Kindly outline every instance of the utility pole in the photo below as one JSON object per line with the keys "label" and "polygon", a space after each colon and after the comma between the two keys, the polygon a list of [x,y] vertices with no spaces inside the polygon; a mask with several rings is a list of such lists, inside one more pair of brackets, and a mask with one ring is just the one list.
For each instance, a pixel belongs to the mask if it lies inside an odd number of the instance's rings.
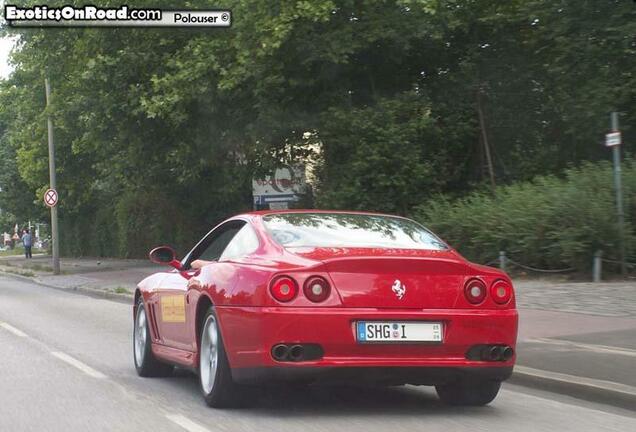
{"label": "utility pole", "polygon": [[493,166],[487,134],[486,129],[482,105],[482,101],[481,97],[482,93],[482,89],[480,85],[477,94],[477,107],[480,125],[481,132],[485,153],[489,174],[490,182],[493,193],[494,193],[496,184],[495,183],[495,179]]}
{"label": "utility pole", "polygon": [[[51,231],[52,243],[53,265],[53,271],[55,275],[60,275],[59,247],[58,224],[57,204],[50,206],[51,214]],[[50,185],[50,189],[56,190],[56,180],[55,161],[54,142],[53,125],[50,112],[48,112],[47,117],[48,139],[49,167]],[[50,90],[50,84],[47,76],[45,79],[46,103],[47,109],[50,108],[51,101]]]}
{"label": "utility pole", "polygon": [[621,275],[626,276],[627,272],[625,258],[626,260],[626,250],[624,230],[624,216],[622,190],[621,177],[621,159],[620,152],[621,138],[619,129],[618,112],[611,112],[611,132],[606,135],[606,146],[611,146],[613,154],[614,182],[616,197],[616,206],[618,222],[619,236],[619,250],[621,266]]}

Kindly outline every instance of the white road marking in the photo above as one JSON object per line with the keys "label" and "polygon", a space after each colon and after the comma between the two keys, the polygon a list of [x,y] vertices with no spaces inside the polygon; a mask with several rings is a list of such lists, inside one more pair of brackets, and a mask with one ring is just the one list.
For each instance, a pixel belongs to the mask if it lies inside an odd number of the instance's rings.
{"label": "white road marking", "polygon": [[210,432],[209,430],[202,426],[196,423],[184,416],[179,414],[166,414],[166,418],[189,432]]}
{"label": "white road marking", "polygon": [[27,334],[5,322],[0,322],[0,327],[1,327],[15,335],[19,337],[27,338],[29,337]]}
{"label": "white road marking", "polygon": [[[51,355],[71,365],[92,377],[100,379],[108,378],[104,374],[94,369],[80,361],[62,352],[55,351],[51,351]],[[0,327],[19,337],[30,339],[30,338],[27,334],[5,322],[0,322]],[[46,349],[46,344],[36,341],[34,341]]]}
{"label": "white road marking", "polygon": [[50,354],[57,358],[78,369],[88,375],[94,378],[101,379],[107,378],[105,375],[80,361],[62,352],[52,351]]}
{"label": "white road marking", "polygon": [[636,357],[636,350],[595,344],[588,344],[563,340],[544,338],[537,338],[533,339],[529,339],[528,342],[536,342],[554,345],[558,345],[586,350],[599,353],[608,353],[629,356]]}

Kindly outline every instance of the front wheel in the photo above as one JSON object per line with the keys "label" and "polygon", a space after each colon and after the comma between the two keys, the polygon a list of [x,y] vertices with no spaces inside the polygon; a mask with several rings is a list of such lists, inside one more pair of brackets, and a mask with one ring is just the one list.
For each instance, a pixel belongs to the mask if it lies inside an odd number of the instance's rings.
{"label": "front wheel", "polygon": [[149,377],[166,376],[171,374],[173,370],[173,366],[163,363],[156,359],[151,349],[151,341],[147,315],[143,300],[140,296],[137,303],[134,323],[133,336],[133,352],[135,367],[138,374],[143,377]]}
{"label": "front wheel", "polygon": [[482,406],[487,404],[494,400],[497,395],[501,385],[501,381],[459,381],[448,384],[435,386],[437,393],[442,402],[449,405],[462,406]]}
{"label": "front wheel", "polygon": [[206,402],[209,406],[217,408],[225,408],[242,406],[250,399],[244,389],[232,381],[231,372],[220,331],[217,317],[211,305],[203,319],[199,343],[200,350],[199,357],[199,369],[200,387]]}

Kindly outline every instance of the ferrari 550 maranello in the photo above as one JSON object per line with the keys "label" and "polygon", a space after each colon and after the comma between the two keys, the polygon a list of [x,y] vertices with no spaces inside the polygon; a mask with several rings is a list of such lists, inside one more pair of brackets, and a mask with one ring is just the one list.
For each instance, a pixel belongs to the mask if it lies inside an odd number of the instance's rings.
{"label": "ferrari 550 maranello", "polygon": [[150,260],[172,266],[170,270],[154,274],[140,282],[135,294],[133,345],[135,367],[140,376],[160,376],[171,372],[175,365],[197,371],[204,400],[214,408],[242,404],[255,386],[278,381],[319,384],[332,382],[381,385],[433,385],[444,403],[466,405],[484,405],[496,398],[501,382],[510,376],[514,365],[518,318],[512,282],[503,271],[471,263],[420,224],[402,217],[368,213],[301,210],[277,212],[254,212],[233,217],[211,230],[180,262],[171,248],[163,246],[150,251]]}

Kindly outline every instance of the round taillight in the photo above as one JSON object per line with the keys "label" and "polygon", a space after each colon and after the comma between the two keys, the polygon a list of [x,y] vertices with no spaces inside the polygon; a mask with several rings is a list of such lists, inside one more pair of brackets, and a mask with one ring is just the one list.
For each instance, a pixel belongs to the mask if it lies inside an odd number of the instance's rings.
{"label": "round taillight", "polygon": [[330,293],[330,286],[327,280],[322,277],[318,276],[312,276],[306,280],[303,289],[304,295],[311,301],[316,303],[325,301],[328,297]]}
{"label": "round taillight", "polygon": [[471,279],[466,283],[464,291],[465,292],[465,296],[470,303],[474,304],[478,304],[484,301],[487,291],[486,285],[482,281],[478,279]]}
{"label": "round taillight", "polygon": [[288,302],[294,299],[298,292],[298,286],[295,280],[288,276],[280,276],[272,281],[270,285],[270,293],[277,301],[282,302]]}
{"label": "round taillight", "polygon": [[490,294],[494,301],[499,304],[505,304],[509,302],[512,296],[512,286],[508,283],[502,280],[499,280],[494,282],[490,289]]}

